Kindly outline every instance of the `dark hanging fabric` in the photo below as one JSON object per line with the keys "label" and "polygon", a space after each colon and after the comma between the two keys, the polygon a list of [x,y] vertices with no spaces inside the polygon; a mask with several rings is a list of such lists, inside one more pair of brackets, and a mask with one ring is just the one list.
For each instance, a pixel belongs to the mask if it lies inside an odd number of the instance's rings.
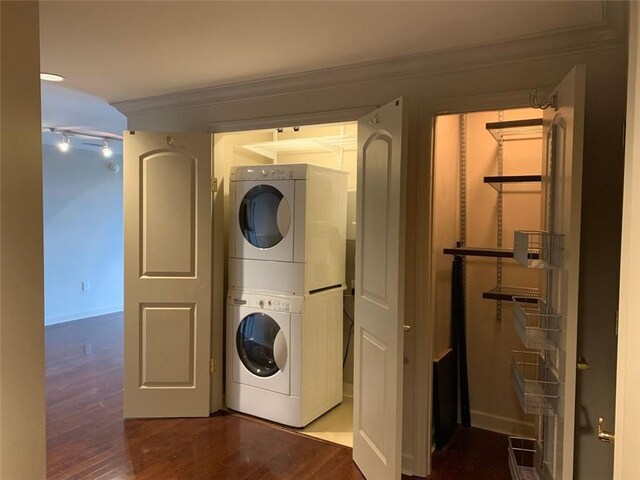
{"label": "dark hanging fabric", "polygon": [[455,256],[453,261],[452,274],[451,307],[451,318],[452,344],[456,359],[458,375],[459,375],[460,395],[461,422],[464,427],[471,427],[469,397],[468,373],[467,360],[466,337],[466,325],[464,295],[463,272],[463,260],[461,256]]}

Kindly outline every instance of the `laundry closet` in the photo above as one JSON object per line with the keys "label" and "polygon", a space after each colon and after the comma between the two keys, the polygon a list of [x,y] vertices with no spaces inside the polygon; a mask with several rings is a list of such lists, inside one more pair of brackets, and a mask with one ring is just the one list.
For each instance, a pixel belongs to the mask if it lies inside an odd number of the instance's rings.
{"label": "laundry closet", "polygon": [[353,331],[354,305],[352,290],[355,276],[355,215],[357,164],[357,123],[344,123],[215,134],[213,139],[217,176],[224,191],[225,256],[226,404],[231,409],[294,427],[304,428],[301,432],[352,446]]}
{"label": "laundry closet", "polygon": [[[431,312],[434,316],[434,413],[436,442],[442,449],[450,439],[456,423],[509,435],[512,478],[539,478],[525,476],[548,468],[550,456],[536,450],[540,444],[553,451],[553,440],[549,433],[555,417],[558,397],[558,380],[544,365],[557,365],[555,340],[559,327],[558,319],[544,301],[551,272],[562,248],[561,241],[543,233],[549,217],[544,196],[553,196],[553,188],[544,187],[542,111],[530,108],[441,115],[436,117],[434,151],[432,274],[433,291]],[[452,409],[452,402],[459,403],[459,408]]]}

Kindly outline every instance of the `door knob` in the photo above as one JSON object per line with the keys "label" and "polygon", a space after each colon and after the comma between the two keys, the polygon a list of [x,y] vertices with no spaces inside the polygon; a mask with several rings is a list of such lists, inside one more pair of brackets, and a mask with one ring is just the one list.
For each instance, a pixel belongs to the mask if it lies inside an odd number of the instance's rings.
{"label": "door knob", "polygon": [[608,443],[613,445],[615,441],[615,434],[613,433],[604,431],[604,421],[603,417],[599,417],[598,422],[598,439],[603,442]]}
{"label": "door knob", "polygon": [[411,326],[409,325],[404,325],[403,328],[405,332],[407,332],[411,330]]}
{"label": "door knob", "polygon": [[584,356],[580,355],[578,356],[577,369],[580,370],[586,370],[590,369],[590,365],[587,361]]}

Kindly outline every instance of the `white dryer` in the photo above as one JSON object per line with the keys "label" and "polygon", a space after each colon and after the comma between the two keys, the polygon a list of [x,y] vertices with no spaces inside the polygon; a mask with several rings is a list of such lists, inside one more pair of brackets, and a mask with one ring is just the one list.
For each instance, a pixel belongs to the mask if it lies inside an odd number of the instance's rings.
{"label": "white dryer", "polygon": [[274,164],[276,165],[232,167],[230,175],[230,192],[229,287],[234,288],[284,292],[294,294],[306,294],[316,290],[343,285],[345,280],[345,253],[347,197],[347,172],[340,170],[308,164]]}
{"label": "white dryer", "polygon": [[227,299],[227,357],[226,402],[231,409],[295,427],[303,427],[342,401],[342,312],[343,290],[338,288],[307,296],[289,296],[237,290],[230,290]]}

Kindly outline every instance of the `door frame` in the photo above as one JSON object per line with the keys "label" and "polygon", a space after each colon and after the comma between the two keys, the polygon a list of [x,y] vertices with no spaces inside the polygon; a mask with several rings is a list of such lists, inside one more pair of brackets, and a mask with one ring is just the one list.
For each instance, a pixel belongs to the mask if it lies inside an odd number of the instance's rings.
{"label": "door frame", "polygon": [[[431,363],[435,353],[433,341],[436,329],[435,306],[435,277],[432,267],[431,251],[433,246],[434,197],[435,147],[435,120],[438,115],[456,114],[531,107],[528,103],[530,90],[518,90],[520,91],[501,92],[479,95],[455,97],[422,102],[419,106],[419,156],[426,161],[419,162],[417,176],[419,185],[424,185],[428,188],[418,189],[417,198],[417,211],[425,214],[417,214],[417,237],[427,240],[417,245],[417,264],[422,267],[417,270],[417,286],[428,294],[416,300],[416,319],[426,319],[416,324],[416,338],[429,338],[425,348],[416,349],[416,365],[415,400],[429,406],[425,411],[426,418],[416,419],[426,427],[423,435],[416,434],[416,450],[429,452],[423,460],[425,471],[430,475],[432,467],[430,454],[436,445],[431,434],[433,427],[432,413],[433,403],[433,383]],[[543,98],[556,86],[539,86],[538,90]]]}
{"label": "door frame", "polygon": [[[207,127],[210,134],[226,133],[276,128],[293,125],[300,126],[344,122],[354,122],[382,105],[367,105],[365,106],[336,110],[270,117],[255,118],[209,123]],[[411,422],[415,427],[415,432],[423,432],[432,426],[428,422],[430,407],[424,400],[425,396],[422,391],[426,386],[426,382],[420,378],[421,373],[431,370],[430,356],[419,355],[421,349],[414,349],[416,353],[415,362],[427,362],[416,366],[413,377],[408,380],[413,386],[411,404],[419,407],[413,409]],[[224,323],[224,308],[217,299],[221,299],[225,281],[224,276],[213,272],[213,282],[212,343],[212,352],[216,357],[222,350],[222,342],[220,337]],[[403,451],[403,474],[426,477],[427,460],[431,457],[425,441],[420,441],[424,435],[414,434],[413,451],[409,453]],[[214,216],[224,216],[224,195],[220,193],[224,172],[217,165],[214,157],[212,174],[218,179],[218,197],[214,197]],[[223,255],[226,233],[222,229],[214,229],[213,242],[214,259],[218,253]],[[418,315],[414,318],[416,331],[426,332],[426,318]],[[403,425],[407,424],[406,411],[403,415]],[[411,159],[404,159],[409,164]],[[422,290],[427,287],[424,283]],[[409,168],[406,163],[404,169]],[[420,154],[420,160],[424,160]]]}
{"label": "door frame", "polygon": [[629,60],[627,94],[627,112],[625,142],[625,164],[622,233],[619,308],[615,427],[616,442],[614,453],[614,480],[637,478],[640,476],[640,466],[635,457],[640,446],[640,436],[631,434],[625,435],[637,427],[640,416],[640,390],[637,385],[638,372],[640,372],[639,326],[637,321],[633,321],[640,306],[638,298],[631,293],[637,291],[640,278],[636,270],[631,267],[638,258],[640,252],[637,246],[640,224],[637,213],[640,203],[640,95],[636,92],[640,82],[640,49],[637,44],[640,37],[640,5],[632,1],[630,6],[629,45]]}

